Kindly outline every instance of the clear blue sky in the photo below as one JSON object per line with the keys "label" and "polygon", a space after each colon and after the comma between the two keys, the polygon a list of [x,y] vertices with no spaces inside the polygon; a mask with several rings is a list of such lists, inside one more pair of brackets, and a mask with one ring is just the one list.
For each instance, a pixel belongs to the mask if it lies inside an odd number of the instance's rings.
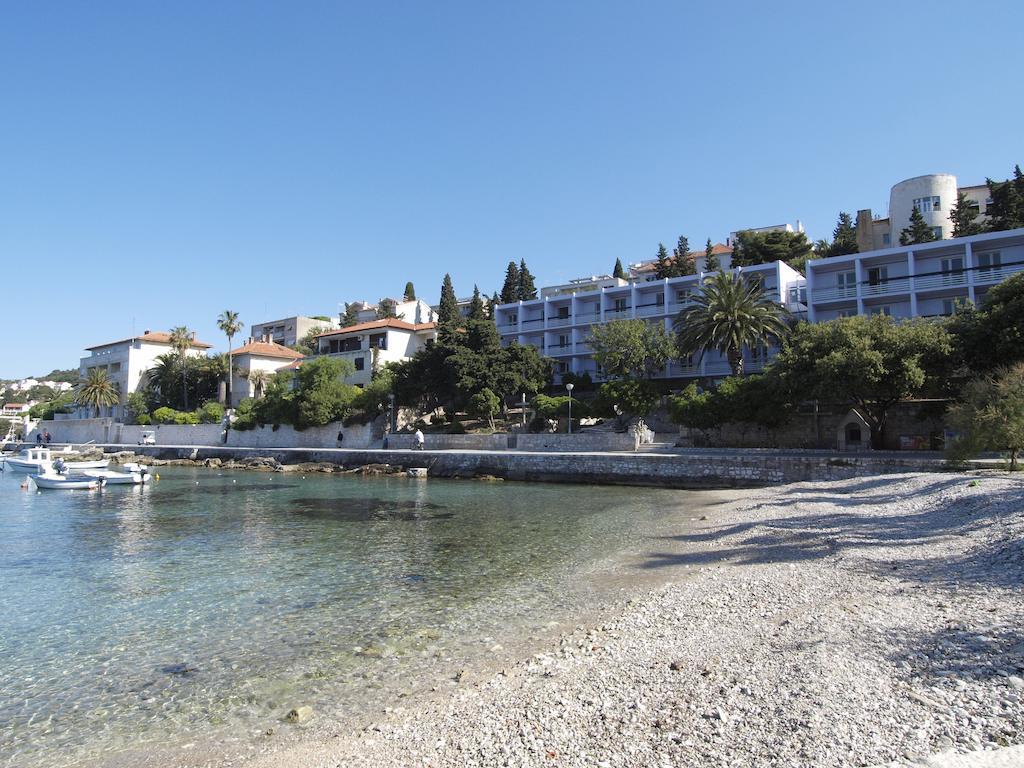
{"label": "clear blue sky", "polygon": [[952,172],[965,184],[1007,175],[1024,157],[1024,98],[1019,39],[1024,15],[1020,2],[843,3],[521,2],[512,3],[132,2],[6,3],[0,17],[0,236],[6,333],[0,348],[0,378],[76,366],[85,346],[184,323],[223,350],[214,319],[223,308],[238,310],[247,324],[298,313],[333,314],[343,302],[399,294],[411,278],[421,296],[435,302],[443,273],[451,272],[459,295],[497,289],[508,260],[525,258],[541,284],[610,270],[617,256],[625,262],[653,257],[657,244],[686,233],[695,247],[738,228],[803,220],[812,239],[829,234],[838,211],[869,207],[884,213],[891,184],[919,173]]}

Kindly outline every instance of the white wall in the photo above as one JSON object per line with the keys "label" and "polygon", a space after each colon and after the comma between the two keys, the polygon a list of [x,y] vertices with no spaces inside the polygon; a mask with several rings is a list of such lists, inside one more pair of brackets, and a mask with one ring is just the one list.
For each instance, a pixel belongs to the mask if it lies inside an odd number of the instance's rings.
{"label": "white wall", "polygon": [[922,216],[930,227],[942,226],[944,239],[952,236],[952,230],[949,214],[957,199],[957,178],[950,174],[932,174],[908,179],[893,186],[890,193],[889,214],[893,247],[898,245],[900,232],[909,225],[914,199],[933,196],[940,196],[940,211],[922,212]]}

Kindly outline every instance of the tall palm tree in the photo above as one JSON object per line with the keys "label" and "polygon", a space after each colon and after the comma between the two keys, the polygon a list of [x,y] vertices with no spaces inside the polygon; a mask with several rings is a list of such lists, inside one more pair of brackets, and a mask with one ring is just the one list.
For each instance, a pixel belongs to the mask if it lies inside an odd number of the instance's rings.
{"label": "tall palm tree", "polygon": [[181,367],[183,394],[183,410],[188,411],[187,366],[187,354],[193,343],[192,332],[185,326],[178,326],[170,330],[170,345],[178,356]]}
{"label": "tall palm tree", "polygon": [[702,292],[693,298],[693,303],[681,311],[674,320],[678,348],[681,355],[701,354],[714,348],[725,354],[734,376],[743,373],[743,346],[751,347],[782,336],[789,330],[785,322],[785,310],[767,296],[759,282],[745,280],[737,274],[721,271],[711,276],[702,287]]}
{"label": "tall palm tree", "polygon": [[96,409],[96,418],[100,417],[101,408],[118,404],[120,400],[120,392],[116,383],[110,379],[106,371],[98,368],[89,370],[85,379],[76,388],[75,396],[78,403]]}
{"label": "tall palm tree", "polygon": [[267,372],[263,370],[258,369],[247,372],[247,378],[252,386],[254,399],[259,399],[262,395],[267,382],[269,379]]}
{"label": "tall palm tree", "polygon": [[240,332],[244,326],[243,322],[239,320],[239,313],[229,310],[225,310],[219,317],[217,322],[218,326],[226,335],[228,342],[228,365],[227,386],[226,393],[228,406],[230,407],[232,403],[232,395],[231,388],[233,365],[233,359],[231,349],[233,336]]}

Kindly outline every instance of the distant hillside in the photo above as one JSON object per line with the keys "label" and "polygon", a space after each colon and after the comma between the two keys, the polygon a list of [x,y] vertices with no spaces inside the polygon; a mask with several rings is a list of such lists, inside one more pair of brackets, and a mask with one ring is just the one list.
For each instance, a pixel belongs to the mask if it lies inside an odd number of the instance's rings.
{"label": "distant hillside", "polygon": [[79,369],[56,369],[45,375],[31,377],[41,381],[47,381],[64,382],[74,384],[78,383],[79,375]]}

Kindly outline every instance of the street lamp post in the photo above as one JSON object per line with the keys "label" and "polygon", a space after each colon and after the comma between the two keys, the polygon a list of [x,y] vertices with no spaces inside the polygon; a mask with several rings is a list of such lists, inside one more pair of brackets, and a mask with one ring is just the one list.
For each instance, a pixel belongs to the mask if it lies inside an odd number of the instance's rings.
{"label": "street lamp post", "polygon": [[521,396],[521,416],[522,426],[525,431],[526,423],[526,395],[524,391]]}
{"label": "street lamp post", "polygon": [[565,385],[568,392],[569,401],[568,399],[568,433],[571,434],[572,432],[572,417],[571,413],[572,405],[572,392],[575,385],[571,382]]}

